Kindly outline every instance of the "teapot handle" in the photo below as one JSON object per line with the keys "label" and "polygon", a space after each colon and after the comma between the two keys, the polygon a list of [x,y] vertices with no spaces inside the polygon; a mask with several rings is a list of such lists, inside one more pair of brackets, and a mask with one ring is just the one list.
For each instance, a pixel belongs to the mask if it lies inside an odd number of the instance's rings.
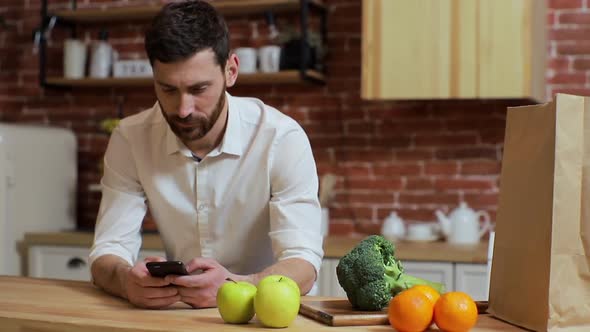
{"label": "teapot handle", "polygon": [[483,235],[484,235],[489,231],[491,231],[492,227],[491,223],[491,219],[488,213],[488,212],[482,210],[477,212],[478,220],[480,220],[480,216],[484,218],[484,222],[482,226],[480,227],[479,236],[480,240]]}

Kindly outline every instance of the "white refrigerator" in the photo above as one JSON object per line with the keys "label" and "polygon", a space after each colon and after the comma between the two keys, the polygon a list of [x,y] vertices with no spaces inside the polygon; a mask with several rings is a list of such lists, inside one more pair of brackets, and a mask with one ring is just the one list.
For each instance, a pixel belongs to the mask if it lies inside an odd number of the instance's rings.
{"label": "white refrigerator", "polygon": [[8,124],[0,124],[0,275],[18,275],[22,274],[20,254],[17,249],[17,243],[22,240],[26,232],[37,232],[74,230],[76,226],[77,152],[77,143],[74,133],[68,129],[43,126]]}

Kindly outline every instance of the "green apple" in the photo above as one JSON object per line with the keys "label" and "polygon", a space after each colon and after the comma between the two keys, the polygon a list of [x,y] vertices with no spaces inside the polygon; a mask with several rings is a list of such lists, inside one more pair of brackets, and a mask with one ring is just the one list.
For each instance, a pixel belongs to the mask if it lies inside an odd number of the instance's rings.
{"label": "green apple", "polygon": [[225,283],[218,289],[216,297],[217,307],[222,318],[225,322],[235,324],[243,324],[249,322],[255,314],[253,303],[255,295],[258,292],[256,286],[246,281],[237,281],[227,278],[228,282]]}
{"label": "green apple", "polygon": [[300,290],[296,282],[286,276],[276,275],[271,275],[264,278],[258,283],[257,288],[258,289],[254,298],[254,307],[258,320],[266,327],[282,328],[290,325],[296,317],[298,313],[300,305]]}
{"label": "green apple", "polygon": [[297,291],[298,296],[300,296],[300,290],[298,284],[292,279],[288,277],[281,275],[270,275],[260,280],[257,287],[263,286],[267,283],[280,282],[284,282],[295,288]]}

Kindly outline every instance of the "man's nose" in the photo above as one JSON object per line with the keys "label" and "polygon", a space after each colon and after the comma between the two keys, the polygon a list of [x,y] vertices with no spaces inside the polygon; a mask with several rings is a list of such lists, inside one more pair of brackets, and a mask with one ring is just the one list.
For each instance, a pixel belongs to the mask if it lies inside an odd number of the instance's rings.
{"label": "man's nose", "polygon": [[178,116],[181,118],[185,118],[189,116],[193,113],[194,109],[194,102],[190,95],[191,94],[182,94],[178,111]]}

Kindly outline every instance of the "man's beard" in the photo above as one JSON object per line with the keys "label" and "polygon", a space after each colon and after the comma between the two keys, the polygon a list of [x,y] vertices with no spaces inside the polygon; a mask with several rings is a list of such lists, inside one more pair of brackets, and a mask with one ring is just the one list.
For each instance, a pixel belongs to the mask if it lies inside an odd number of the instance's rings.
{"label": "man's beard", "polygon": [[214,109],[209,119],[204,115],[198,112],[191,113],[190,115],[185,118],[181,118],[176,115],[168,115],[163,108],[161,103],[158,101],[162,114],[168,123],[171,129],[180,140],[185,143],[200,139],[208,133],[219,118],[225,104],[225,83],[224,85]]}

